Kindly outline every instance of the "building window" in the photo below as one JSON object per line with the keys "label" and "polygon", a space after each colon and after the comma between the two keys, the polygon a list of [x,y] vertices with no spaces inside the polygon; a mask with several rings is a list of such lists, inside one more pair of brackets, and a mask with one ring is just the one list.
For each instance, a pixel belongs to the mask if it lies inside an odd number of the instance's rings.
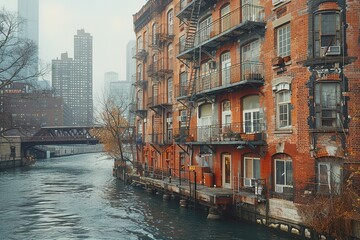
{"label": "building window", "polygon": [[277,28],[276,33],[277,31],[277,55],[281,57],[290,56],[290,41],[291,43],[290,36],[290,24],[288,24]]}
{"label": "building window", "polygon": [[143,43],[142,38],[140,35],[137,39],[137,52],[139,52],[144,49],[143,47]]}
{"label": "building window", "polygon": [[188,90],[187,84],[188,86],[187,79],[187,72],[181,72],[180,77],[180,95],[178,96],[187,96],[187,88]]}
{"label": "building window", "polygon": [[174,14],[172,9],[170,10],[169,11],[167,15],[168,25],[167,31],[168,35],[173,35],[173,20]]}
{"label": "building window", "polygon": [[137,67],[137,81],[142,81],[143,80],[142,77],[142,66],[140,63]]}
{"label": "building window", "polygon": [[185,35],[183,35],[179,37],[179,53],[183,52],[185,49],[185,42],[186,44],[185,38],[186,40]]}
{"label": "building window", "polygon": [[185,154],[184,152],[180,152],[179,155],[180,163],[180,167],[181,171],[184,171],[185,169],[185,162],[186,164],[185,158]]}
{"label": "building window", "polygon": [[211,37],[212,23],[212,17],[210,14],[210,16],[201,21],[199,25],[199,32],[200,40],[199,38],[200,43],[205,41],[209,39]]}
{"label": "building window", "polygon": [[255,133],[260,131],[260,113],[259,96],[255,95],[251,96],[250,96],[243,99],[243,123],[244,129],[242,130],[246,133]]}
{"label": "building window", "polygon": [[317,176],[318,184],[318,191],[319,193],[328,194],[339,194],[340,192],[341,176],[341,168],[339,164],[334,162],[318,162],[317,168],[317,172],[318,178]]}
{"label": "building window", "polygon": [[276,121],[278,130],[279,129],[287,128],[291,127],[291,91],[287,90],[283,90],[276,93],[277,109],[277,121]]}
{"label": "building window", "polygon": [[173,68],[173,45],[171,42],[168,46],[168,58],[167,62],[168,70],[172,70]]}
{"label": "building window", "polygon": [[228,4],[224,6],[220,9],[221,19],[221,32],[223,32],[227,30],[231,27],[230,8],[230,4]]}
{"label": "building window", "polygon": [[172,101],[172,91],[173,93],[172,86],[172,78],[169,78],[167,82],[168,98],[168,103],[170,103],[171,105]]}
{"label": "building window", "polygon": [[315,86],[315,99],[316,109],[315,107],[316,115],[316,126],[318,129],[325,128],[335,128],[340,127],[341,101],[341,93],[340,84],[335,82],[325,82],[321,83],[317,83]]}
{"label": "building window", "polygon": [[157,30],[157,25],[155,22],[152,26],[152,43],[155,47],[158,43]]}
{"label": "building window", "polygon": [[284,187],[293,187],[293,172],[292,161],[288,159],[275,159],[275,192],[282,193],[283,193],[284,189]]}
{"label": "building window", "polygon": [[314,33],[315,55],[317,57],[323,57],[328,51],[330,46],[338,46],[340,52],[340,16],[338,12],[321,12],[314,15]]}
{"label": "building window", "polygon": [[253,158],[245,157],[244,160],[244,186],[249,187],[251,187],[255,185],[255,179],[259,179],[260,177],[260,159],[258,158]]}

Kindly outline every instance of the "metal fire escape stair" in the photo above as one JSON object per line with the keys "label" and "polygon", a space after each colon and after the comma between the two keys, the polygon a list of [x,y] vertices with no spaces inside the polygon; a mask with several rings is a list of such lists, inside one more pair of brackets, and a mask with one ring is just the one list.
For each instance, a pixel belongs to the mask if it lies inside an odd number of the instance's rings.
{"label": "metal fire escape stair", "polygon": [[185,51],[190,49],[194,47],[197,28],[200,11],[201,5],[201,1],[203,0],[194,0],[194,4],[193,4],[191,12],[191,16],[188,22],[187,37],[186,36],[185,47]]}
{"label": "metal fire escape stair", "polygon": [[[194,106],[194,96],[193,98],[196,88],[196,77],[199,69],[199,65],[196,62],[196,51],[194,51],[193,55],[194,53],[192,64],[190,64],[191,71],[189,81],[188,89],[187,108],[187,112],[186,127],[188,134],[189,138],[190,136],[190,123],[192,115],[192,110]],[[185,51],[194,47],[197,29],[200,12],[201,6],[201,1],[203,0],[195,0],[191,13],[191,18],[190,16],[189,24],[185,46]]]}

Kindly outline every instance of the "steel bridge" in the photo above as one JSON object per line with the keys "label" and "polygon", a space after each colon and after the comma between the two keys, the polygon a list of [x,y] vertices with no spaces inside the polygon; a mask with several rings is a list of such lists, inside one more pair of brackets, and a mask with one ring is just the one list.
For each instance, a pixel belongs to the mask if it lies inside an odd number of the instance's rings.
{"label": "steel bridge", "polygon": [[58,126],[56,127],[44,127],[40,129],[37,133],[30,137],[22,137],[21,139],[23,145],[31,146],[38,145],[50,145],[73,144],[96,144],[100,141],[92,134],[90,130],[95,128],[93,127],[75,126]]}

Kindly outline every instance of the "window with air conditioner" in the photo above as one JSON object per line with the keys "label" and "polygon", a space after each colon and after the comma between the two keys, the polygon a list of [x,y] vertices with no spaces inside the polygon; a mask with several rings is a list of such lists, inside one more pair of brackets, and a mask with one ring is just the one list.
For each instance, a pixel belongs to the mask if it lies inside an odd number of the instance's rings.
{"label": "window with air conditioner", "polygon": [[274,167],[275,173],[275,192],[282,193],[284,192],[284,188],[292,188],[293,186],[293,174],[292,161],[289,159],[275,159],[275,169]]}
{"label": "window with air conditioner", "polygon": [[315,99],[316,125],[317,129],[336,128],[341,127],[341,90],[340,83],[336,82],[320,82],[315,85]]}
{"label": "window with air conditioner", "polygon": [[331,12],[325,11],[327,12],[319,12],[315,14],[314,19],[314,48],[315,57],[322,57],[332,55],[339,55],[341,52],[341,34],[340,14],[337,12]]}
{"label": "window with air conditioner", "polygon": [[249,187],[253,187],[255,184],[255,179],[259,179],[260,177],[260,159],[258,158],[253,158],[245,157],[244,160],[244,186]]}

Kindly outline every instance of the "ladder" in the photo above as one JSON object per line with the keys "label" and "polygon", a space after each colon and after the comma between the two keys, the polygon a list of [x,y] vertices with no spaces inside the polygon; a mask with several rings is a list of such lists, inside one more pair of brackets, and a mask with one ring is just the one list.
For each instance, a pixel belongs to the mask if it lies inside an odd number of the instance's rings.
{"label": "ladder", "polygon": [[185,46],[185,51],[190,49],[194,47],[196,34],[199,16],[200,13],[201,3],[202,0],[193,0],[194,2],[191,12],[191,16],[188,22],[187,37],[186,35]]}

